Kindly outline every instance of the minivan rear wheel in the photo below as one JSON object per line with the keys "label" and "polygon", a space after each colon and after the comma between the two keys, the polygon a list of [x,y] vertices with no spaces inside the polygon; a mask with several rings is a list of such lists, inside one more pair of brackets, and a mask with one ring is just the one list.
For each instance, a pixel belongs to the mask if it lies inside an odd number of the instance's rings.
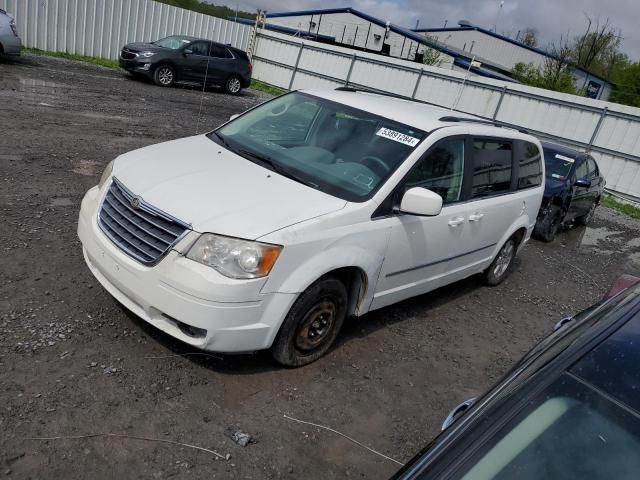
{"label": "minivan rear wheel", "polygon": [[280,364],[289,367],[298,367],[306,365],[316,360],[326,353],[334,342],[344,322],[347,306],[347,291],[345,286],[339,279],[328,277],[319,280],[304,291],[296,301],[284,321],[271,349],[272,356]]}
{"label": "minivan rear wheel", "polygon": [[511,237],[502,247],[489,267],[485,272],[485,281],[488,285],[493,286],[500,284],[510,274],[516,253],[517,247],[515,238]]}

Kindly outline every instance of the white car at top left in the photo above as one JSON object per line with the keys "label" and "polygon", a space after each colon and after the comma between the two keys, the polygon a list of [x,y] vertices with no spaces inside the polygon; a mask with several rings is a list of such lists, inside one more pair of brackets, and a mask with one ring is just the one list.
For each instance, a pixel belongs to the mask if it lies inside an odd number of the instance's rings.
{"label": "white car at top left", "polygon": [[22,48],[22,43],[18,33],[14,17],[0,8],[0,56],[19,56]]}

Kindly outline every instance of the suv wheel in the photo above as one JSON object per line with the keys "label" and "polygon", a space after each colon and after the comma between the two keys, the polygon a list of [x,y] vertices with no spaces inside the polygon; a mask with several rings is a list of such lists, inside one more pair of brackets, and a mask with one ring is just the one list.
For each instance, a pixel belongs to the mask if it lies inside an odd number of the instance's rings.
{"label": "suv wheel", "polygon": [[157,67],[154,73],[154,82],[158,85],[164,87],[168,87],[172,86],[175,82],[176,78],[175,70],[169,65],[161,65]]}
{"label": "suv wheel", "polygon": [[230,94],[235,95],[239,94],[242,88],[242,84],[240,78],[235,75],[231,75],[227,80],[225,84],[225,91]]}
{"label": "suv wheel", "polygon": [[517,247],[516,241],[514,237],[511,237],[503,246],[485,273],[485,281],[488,285],[493,286],[500,284],[507,277],[511,270],[515,256]]}
{"label": "suv wheel", "polygon": [[592,205],[589,211],[586,215],[579,217],[576,218],[575,221],[577,224],[585,226],[589,224],[593,218],[595,213],[595,211],[599,203],[599,199],[592,204]]}
{"label": "suv wheel", "polygon": [[536,223],[533,234],[535,238],[545,242],[550,242],[554,240],[560,226],[562,219],[562,213],[560,208],[554,205],[550,207],[546,215]]}
{"label": "suv wheel", "polygon": [[299,367],[310,363],[316,360],[326,353],[333,343],[339,332],[346,316],[347,300],[347,291],[344,284],[336,278],[328,277],[318,281],[305,290],[296,301],[285,319],[271,349],[272,356],[280,364],[289,367]]}

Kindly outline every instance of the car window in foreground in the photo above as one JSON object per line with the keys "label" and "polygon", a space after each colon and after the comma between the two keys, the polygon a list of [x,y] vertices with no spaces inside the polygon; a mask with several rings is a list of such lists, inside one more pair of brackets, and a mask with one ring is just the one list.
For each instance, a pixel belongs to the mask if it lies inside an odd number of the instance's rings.
{"label": "car window in foreground", "polygon": [[545,149],[544,153],[545,157],[546,177],[563,181],[567,178],[576,159],[556,151],[548,149]]}
{"label": "car window in foreground", "polygon": [[587,383],[572,375],[565,373],[530,401],[525,408],[489,439],[457,470],[453,477],[468,480],[510,479],[527,480],[577,478],[585,480],[633,479],[640,471],[640,419],[635,411],[613,402]]}
{"label": "car window in foreground", "polygon": [[381,116],[300,92],[294,92],[278,98],[248,112],[209,135],[213,141],[224,142],[227,148],[257,163],[262,159],[265,164],[282,173],[286,171],[313,187],[332,195],[351,201],[364,201],[370,197],[390,174],[410,155],[427,133]]}
{"label": "car window in foreground", "polygon": [[175,36],[170,36],[153,42],[153,44],[161,47],[176,50],[189,43],[191,43],[191,41],[183,37]]}

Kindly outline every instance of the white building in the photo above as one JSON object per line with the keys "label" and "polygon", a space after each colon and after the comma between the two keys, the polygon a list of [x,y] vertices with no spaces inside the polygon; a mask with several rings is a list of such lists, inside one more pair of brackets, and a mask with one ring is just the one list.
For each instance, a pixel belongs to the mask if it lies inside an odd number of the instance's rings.
{"label": "white building", "polygon": [[[468,56],[476,56],[488,62],[495,68],[505,74],[509,74],[515,65],[519,63],[532,64],[537,67],[542,67],[549,58],[556,59],[553,55],[541,49],[528,46],[518,41],[474,25],[466,21],[460,21],[458,27],[414,30],[416,33],[420,33],[446,47],[460,50]],[[572,66],[572,71],[577,89],[585,90],[585,96],[598,99],[606,100],[611,92],[612,85],[605,79],[577,66]]]}

